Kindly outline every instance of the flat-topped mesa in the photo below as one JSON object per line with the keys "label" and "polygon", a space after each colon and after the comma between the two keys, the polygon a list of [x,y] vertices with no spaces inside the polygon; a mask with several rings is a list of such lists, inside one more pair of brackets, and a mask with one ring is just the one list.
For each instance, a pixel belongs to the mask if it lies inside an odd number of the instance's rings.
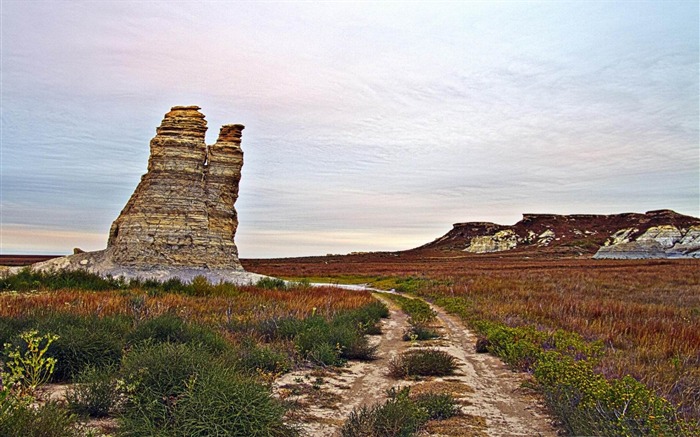
{"label": "flat-topped mesa", "polygon": [[167,113],[150,144],[151,153],[147,172],[118,218],[114,222],[111,228],[107,251],[115,264],[136,268],[177,267],[242,270],[234,240],[238,222],[234,204],[237,198],[244,152],[240,148],[242,125],[223,125],[217,142],[208,148],[205,143],[206,121],[198,106],[175,106]]}

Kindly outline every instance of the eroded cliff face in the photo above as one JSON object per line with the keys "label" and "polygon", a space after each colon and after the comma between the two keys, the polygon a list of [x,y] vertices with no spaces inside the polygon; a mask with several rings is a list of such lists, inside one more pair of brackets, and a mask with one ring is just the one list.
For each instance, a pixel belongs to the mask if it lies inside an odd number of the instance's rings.
{"label": "eroded cliff face", "polygon": [[593,257],[597,259],[637,259],[660,258],[700,258],[700,225],[696,225],[685,228],[671,225],[663,225],[649,228],[636,238],[629,238],[638,229],[634,228],[623,229],[614,234],[606,242]]}
{"label": "eroded cliff face", "polygon": [[655,210],[643,214],[629,213],[606,215],[579,214],[575,215],[536,214],[524,214],[522,220],[513,225],[503,225],[479,222],[455,224],[452,230],[442,237],[417,249],[459,250],[470,253],[484,253],[521,251],[529,254],[592,255],[596,258],[659,258],[700,257],[700,219],[675,213],[670,210]]}
{"label": "eroded cliff face", "polygon": [[241,269],[234,237],[238,223],[234,204],[238,196],[238,186],[244,154],[240,148],[242,125],[227,125],[222,127],[217,142],[211,146],[205,145],[206,121],[196,106],[177,106],[167,113],[150,144],[151,152],[147,172],[119,216],[111,227],[108,246],[113,262],[123,266],[167,266]]}

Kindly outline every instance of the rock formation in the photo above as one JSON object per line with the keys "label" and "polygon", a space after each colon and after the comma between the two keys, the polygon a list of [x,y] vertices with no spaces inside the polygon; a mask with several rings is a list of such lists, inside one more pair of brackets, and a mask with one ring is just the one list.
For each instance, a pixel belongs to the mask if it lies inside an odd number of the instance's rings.
{"label": "rock formation", "polygon": [[643,233],[635,238],[631,237],[639,230],[635,228],[621,229],[610,237],[593,257],[599,259],[637,259],[660,258],[700,258],[700,225],[694,225],[687,228],[670,225],[662,225],[649,228]]}
{"label": "rock formation", "polygon": [[206,122],[196,106],[183,107],[177,106],[167,113],[150,144],[151,149],[148,170],[123,210],[111,227],[108,244],[113,262],[123,266],[164,266],[242,269],[234,242],[234,236],[238,224],[234,204],[238,196],[238,188],[243,160],[243,153],[240,146],[242,125],[226,125],[222,127],[217,142],[209,147],[205,144]]}
{"label": "rock formation", "polygon": [[119,216],[112,224],[106,250],[80,253],[36,264],[34,268],[45,269],[83,269],[102,275],[149,278],[162,280],[175,277],[188,281],[199,274],[213,281],[250,282],[261,276],[245,272],[240,264],[234,238],[238,223],[234,204],[237,198],[243,158],[241,147],[241,133],[244,126],[236,124],[222,126],[216,143],[210,146],[205,145],[206,121],[198,106],[175,106],[166,114],[150,144],[150,154],[147,171]]}
{"label": "rock formation", "polygon": [[630,213],[607,215],[584,215],[524,214],[522,220],[513,225],[503,225],[481,222],[457,223],[449,233],[417,249],[458,250],[471,253],[514,252],[532,255],[592,255],[596,258],[657,258],[700,257],[700,219],[675,213],[669,210],[655,210],[644,214]]}

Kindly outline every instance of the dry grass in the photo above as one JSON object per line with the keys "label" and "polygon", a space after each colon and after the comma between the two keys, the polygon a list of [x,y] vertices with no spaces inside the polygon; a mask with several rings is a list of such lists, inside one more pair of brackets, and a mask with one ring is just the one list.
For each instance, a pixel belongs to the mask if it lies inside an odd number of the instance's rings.
{"label": "dry grass", "polygon": [[234,322],[243,322],[290,316],[298,318],[303,318],[313,313],[331,316],[342,310],[358,308],[371,303],[374,299],[369,292],[348,291],[330,287],[296,288],[288,290],[270,290],[250,286],[242,288],[233,296],[190,296],[182,294],[164,294],[152,296],[141,290],[123,290],[108,292],[94,292],[82,290],[63,290],[32,293],[0,293],[0,316],[17,317],[32,315],[39,316],[48,312],[63,311],[81,315],[123,315],[141,317],[154,317],[167,313],[173,313],[187,320],[217,325]]}
{"label": "dry grass", "polygon": [[415,292],[431,299],[459,297],[465,306],[463,313],[469,321],[490,320],[513,326],[533,326],[544,329],[559,328],[578,333],[588,340],[602,340],[607,347],[605,356],[598,370],[608,377],[619,377],[630,374],[650,387],[663,397],[680,406],[680,411],[687,417],[700,419],[700,260],[645,260],[629,261],[574,259],[525,259],[505,255],[465,256],[435,252],[426,254],[405,253],[397,255],[375,254],[343,258],[335,257],[323,262],[318,259],[248,261],[249,267],[263,273],[292,276],[326,276],[356,274],[355,282],[387,282],[387,278],[414,278]]}

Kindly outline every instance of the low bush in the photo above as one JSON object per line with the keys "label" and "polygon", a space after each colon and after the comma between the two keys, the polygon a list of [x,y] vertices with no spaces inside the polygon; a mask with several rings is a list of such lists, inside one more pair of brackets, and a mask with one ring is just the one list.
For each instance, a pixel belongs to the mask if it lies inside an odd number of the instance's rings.
{"label": "low bush", "polygon": [[260,288],[267,289],[271,289],[286,290],[288,287],[287,282],[282,279],[270,277],[262,277],[257,281],[255,285]]}
{"label": "low bush", "polygon": [[534,374],[547,403],[556,415],[560,418],[565,429],[573,435],[611,435],[688,436],[695,435],[693,429],[697,430],[698,423],[693,424],[680,419],[674,406],[664,399],[659,397],[645,386],[630,376],[610,381],[594,371],[591,360],[578,360],[555,351],[542,353],[534,367]]}
{"label": "low bush", "polygon": [[386,437],[413,436],[427,420],[427,413],[408,398],[408,391],[402,391],[401,395],[391,398],[383,404],[378,404],[371,406],[362,406],[358,409],[354,409],[341,429],[341,436],[346,437]]}
{"label": "low bush", "polygon": [[417,324],[412,326],[405,331],[402,337],[403,341],[422,341],[434,339],[439,338],[439,334],[434,330],[427,327],[423,325]]}
{"label": "low bush", "polygon": [[414,398],[410,397],[410,387],[399,389],[392,388],[388,393],[390,398],[384,403],[371,406],[362,406],[353,410],[340,431],[343,437],[378,437],[411,436],[415,434],[425,425],[428,420],[442,420],[453,416],[458,412],[453,398],[448,394],[425,393]]}
{"label": "low bush", "polygon": [[262,372],[276,374],[284,373],[290,370],[293,366],[293,361],[288,352],[272,345],[261,345],[249,338],[242,342],[240,347],[235,354],[238,359],[238,366],[244,371],[254,374],[258,374]]}
{"label": "low bush", "polygon": [[123,358],[122,371],[127,398],[120,422],[120,434],[126,436],[159,435],[177,435],[188,436],[201,435],[280,436],[294,434],[282,424],[284,408],[272,398],[267,387],[239,374],[235,370],[225,365],[208,351],[192,345],[167,343],[153,344],[144,343]]}
{"label": "low bush", "polygon": [[428,419],[433,420],[443,420],[452,417],[458,413],[458,408],[453,397],[449,394],[445,393],[438,393],[429,392],[425,393],[421,393],[414,398],[414,401],[418,407],[426,410]]}
{"label": "low bush", "polygon": [[95,316],[81,316],[63,313],[54,313],[41,320],[37,325],[40,332],[55,332],[59,337],[49,348],[48,354],[57,360],[52,381],[68,381],[88,366],[93,366],[98,368],[116,365],[121,359],[125,345],[125,336],[131,328],[131,324],[129,320],[123,317],[111,317],[99,318]]}
{"label": "low bush", "polygon": [[367,327],[376,323],[381,312],[381,307],[372,305],[371,308],[342,312],[329,321],[319,315],[313,315],[304,319],[301,323],[287,322],[281,326],[288,333],[296,332],[294,339],[297,348],[301,355],[315,363],[323,365],[339,365],[348,359],[371,360],[376,358],[376,347],[370,345],[365,335]]}
{"label": "low bush", "polygon": [[255,436],[286,436],[297,435],[294,430],[284,425],[282,420],[285,410],[281,403],[271,396],[267,387],[250,379],[243,378],[230,370],[213,366],[191,377],[187,383],[186,389],[177,401],[172,412],[174,424],[174,434],[185,436],[208,435]]}
{"label": "low bush", "polygon": [[418,349],[407,351],[392,359],[389,364],[389,374],[395,378],[399,378],[421,376],[443,376],[452,374],[457,367],[457,362],[455,358],[448,353],[444,351],[436,349]]}
{"label": "low bush", "polygon": [[143,341],[198,344],[204,348],[213,352],[223,352],[229,348],[228,342],[212,329],[199,325],[187,322],[175,315],[169,314],[163,314],[163,315],[142,321],[136,327],[127,337],[128,344],[135,344]]}
{"label": "low bush", "polygon": [[25,291],[43,289],[55,290],[68,288],[92,290],[100,291],[126,288],[127,284],[122,280],[111,278],[106,278],[81,270],[69,271],[65,270],[49,271],[37,271],[27,267],[15,274],[9,275],[0,280],[0,292],[12,290],[17,291]]}
{"label": "low bush", "polygon": [[[73,437],[78,435],[75,427],[76,417],[56,402],[50,401],[35,407],[27,402],[17,402],[17,399],[4,399],[0,398],[0,435],[4,437]],[[6,402],[14,402],[5,412],[2,404]]]}
{"label": "low bush", "polygon": [[99,369],[88,365],[75,379],[76,384],[69,388],[66,394],[66,399],[68,407],[71,411],[81,416],[88,416],[97,418],[106,416],[116,409],[120,400],[120,396],[115,375],[115,369],[111,368],[105,368]]}

